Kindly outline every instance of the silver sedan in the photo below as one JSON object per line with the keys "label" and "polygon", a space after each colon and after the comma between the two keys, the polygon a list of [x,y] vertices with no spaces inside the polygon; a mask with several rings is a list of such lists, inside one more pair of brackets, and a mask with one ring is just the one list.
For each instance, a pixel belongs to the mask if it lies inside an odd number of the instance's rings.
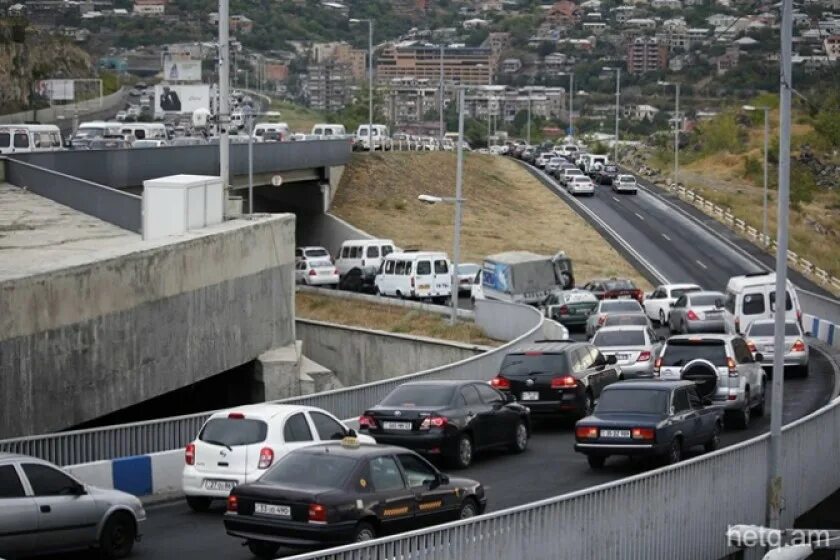
{"label": "silver sedan", "polygon": [[120,491],[96,488],[84,484],[52,464],[36,458],[0,452],[0,557],[32,556],[73,549],[98,548],[104,558],[122,558],[128,556],[140,534],[140,525],[147,518],[142,504],[136,497]]}
{"label": "silver sedan", "polygon": [[654,377],[654,365],[662,347],[663,339],[657,337],[649,327],[641,326],[605,326],[598,331],[592,341],[605,357],[615,356],[623,379],[650,378]]}
{"label": "silver sedan", "polygon": [[669,317],[669,327],[672,333],[721,333],[725,330],[723,306],[726,297],[722,292],[702,291],[685,293],[679,297],[671,307]]}
{"label": "silver sedan", "polygon": [[[808,376],[809,348],[805,340],[805,335],[796,321],[786,321],[785,326],[785,338],[784,367],[789,368],[799,376]],[[762,354],[762,367],[772,367],[775,350],[775,342],[774,338],[775,328],[774,320],[758,320],[751,323],[747,329],[745,337],[753,354]]]}
{"label": "silver sedan", "polygon": [[600,300],[598,306],[589,317],[586,324],[586,333],[588,337],[592,337],[598,329],[604,325],[607,315],[612,314],[637,314],[644,315],[644,312],[640,304],[635,299],[611,299],[609,300]]}

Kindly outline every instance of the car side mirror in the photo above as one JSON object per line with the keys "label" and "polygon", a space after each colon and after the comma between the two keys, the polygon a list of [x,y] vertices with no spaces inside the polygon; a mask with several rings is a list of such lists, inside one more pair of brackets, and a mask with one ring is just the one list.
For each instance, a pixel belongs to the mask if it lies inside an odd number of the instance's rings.
{"label": "car side mirror", "polygon": [[617,363],[617,359],[615,355],[611,355],[607,357],[606,360],[607,365],[614,365]]}
{"label": "car side mirror", "polygon": [[757,362],[761,362],[765,359],[764,358],[763,354],[759,353],[756,353],[754,356],[754,360]]}

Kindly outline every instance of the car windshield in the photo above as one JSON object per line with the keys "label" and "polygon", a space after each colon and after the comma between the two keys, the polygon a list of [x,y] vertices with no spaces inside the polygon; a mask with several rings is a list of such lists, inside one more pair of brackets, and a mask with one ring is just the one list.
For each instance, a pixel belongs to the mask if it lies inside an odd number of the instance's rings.
{"label": "car windshield", "polygon": [[610,300],[608,301],[603,301],[601,305],[601,312],[634,312],[641,311],[641,306],[635,300]]}
{"label": "car windshield", "polygon": [[416,407],[445,406],[451,402],[454,386],[431,384],[407,384],[397,388],[388,395],[380,404],[385,406],[396,407]]}
{"label": "car windshield", "polygon": [[595,336],[592,343],[599,347],[616,346],[645,346],[645,338],[644,333],[640,330],[608,331],[600,330]]}
{"label": "car windshield", "polygon": [[267,429],[266,423],[260,420],[240,418],[213,418],[206,423],[199,434],[198,439],[205,442],[217,445],[230,446],[248,445],[262,442],[266,439]]}
{"label": "car windshield", "polygon": [[635,389],[608,389],[603,391],[595,409],[595,414],[610,413],[664,413],[668,410],[669,394],[666,390]]}
{"label": "car windshield", "polygon": [[662,353],[662,365],[666,367],[681,367],[694,360],[699,359],[707,360],[717,367],[725,367],[727,363],[726,349],[723,341],[717,340],[673,340],[668,342],[666,350]]}
{"label": "car windshield", "polygon": [[285,486],[310,486],[330,488],[341,488],[359,462],[356,458],[336,455],[325,452],[293,452],[279,460],[276,465],[260,478],[260,483],[270,483],[281,484]]}
{"label": "car windshield", "polygon": [[697,306],[714,306],[718,300],[722,303],[725,297],[723,294],[706,294],[702,295],[696,295],[690,297],[690,305]]}
{"label": "car windshield", "polygon": [[[774,323],[759,323],[753,322],[748,329],[748,336],[759,337],[767,337],[774,336],[775,331],[775,327]],[[796,323],[792,322],[785,322],[785,336],[799,336],[800,332]]]}
{"label": "car windshield", "polygon": [[530,352],[522,354],[508,354],[503,360],[500,370],[500,375],[507,376],[526,375],[532,373],[546,372],[551,373],[564,374],[569,371],[566,354],[558,353],[545,354],[538,352]]}

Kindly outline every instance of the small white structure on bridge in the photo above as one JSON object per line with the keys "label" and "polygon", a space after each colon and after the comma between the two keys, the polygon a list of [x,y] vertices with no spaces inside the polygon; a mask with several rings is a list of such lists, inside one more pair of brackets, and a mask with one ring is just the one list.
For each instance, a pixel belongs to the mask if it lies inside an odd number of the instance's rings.
{"label": "small white structure on bridge", "polygon": [[180,174],[144,181],[142,209],[143,239],[147,240],[183,234],[190,230],[202,228],[222,222],[224,201],[221,177]]}

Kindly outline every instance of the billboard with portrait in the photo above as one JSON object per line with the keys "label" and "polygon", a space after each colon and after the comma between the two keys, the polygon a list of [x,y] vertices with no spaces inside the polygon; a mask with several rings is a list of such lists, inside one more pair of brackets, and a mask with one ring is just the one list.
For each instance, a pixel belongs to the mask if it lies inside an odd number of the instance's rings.
{"label": "billboard with portrait", "polygon": [[210,109],[210,86],[206,84],[186,85],[164,84],[156,84],[155,89],[154,105],[156,117],[162,117],[167,114],[190,113],[200,108]]}

